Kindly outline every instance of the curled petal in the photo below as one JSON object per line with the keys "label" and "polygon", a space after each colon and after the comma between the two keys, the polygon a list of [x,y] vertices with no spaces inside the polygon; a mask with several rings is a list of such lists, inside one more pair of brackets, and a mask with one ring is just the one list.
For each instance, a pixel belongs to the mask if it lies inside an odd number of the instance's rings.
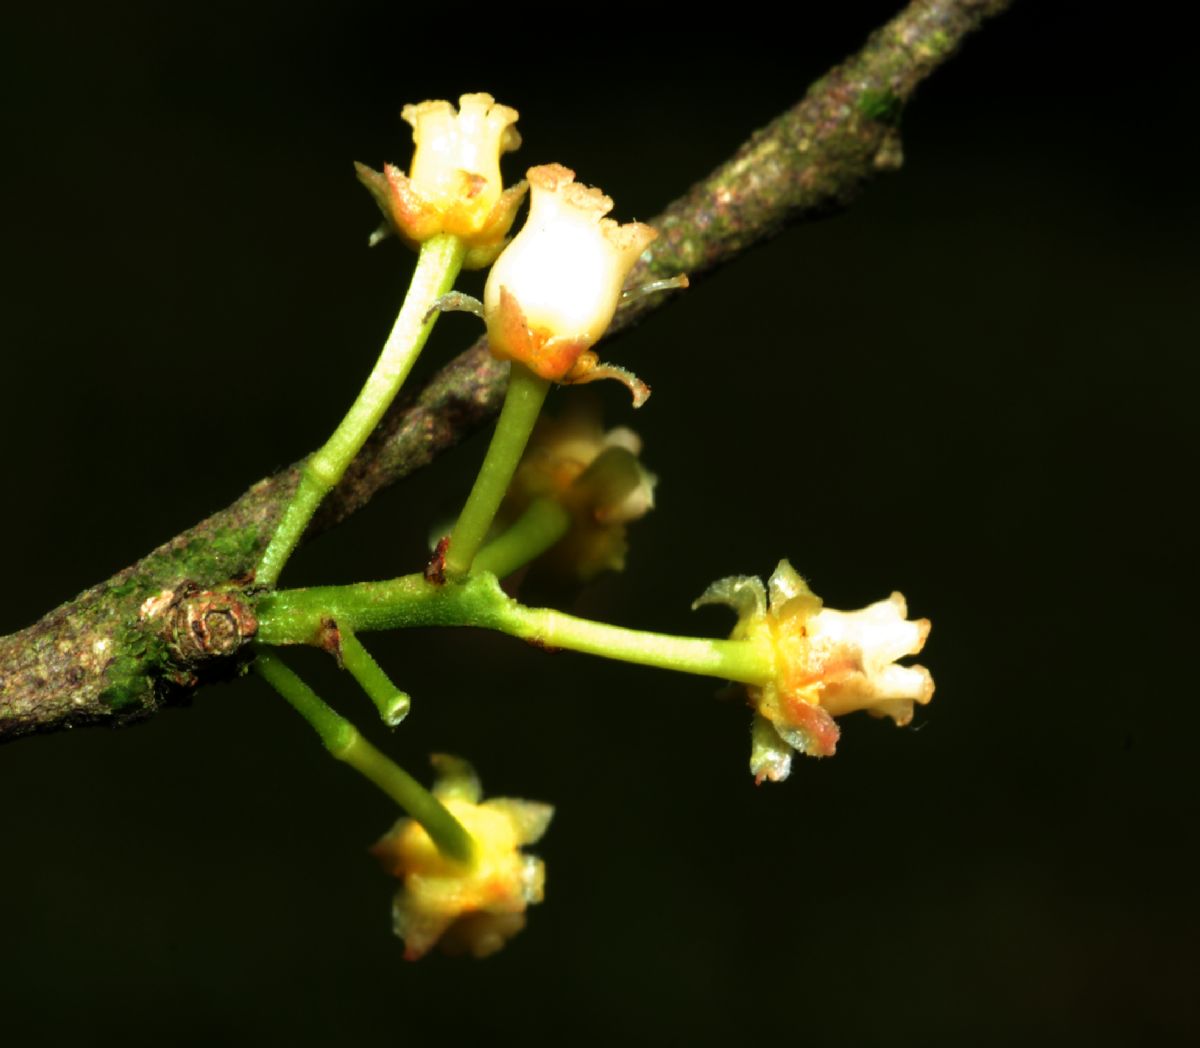
{"label": "curled petal", "polygon": [[786,559],[781,559],[767,582],[771,611],[776,611],[788,601],[800,594],[811,594],[811,590],[805,581]]}
{"label": "curled petal", "polygon": [[606,363],[597,363],[595,353],[585,352],[580,357],[569,373],[567,379],[570,383],[579,384],[606,379],[613,379],[625,385],[632,397],[632,406],[636,409],[642,407],[650,398],[651,388],[635,374],[627,369]]}
{"label": "curled petal", "polygon": [[755,576],[733,576],[714,581],[692,604],[693,611],[704,605],[724,604],[732,608],[738,616],[740,626],[748,619],[765,615],[767,610],[767,600],[766,591],[760,579]]}
{"label": "curled petal", "polygon": [[786,559],[780,561],[768,582],[769,606],[774,617],[782,622],[795,616],[808,617],[821,609],[822,602],[812,591],[806,582]]}

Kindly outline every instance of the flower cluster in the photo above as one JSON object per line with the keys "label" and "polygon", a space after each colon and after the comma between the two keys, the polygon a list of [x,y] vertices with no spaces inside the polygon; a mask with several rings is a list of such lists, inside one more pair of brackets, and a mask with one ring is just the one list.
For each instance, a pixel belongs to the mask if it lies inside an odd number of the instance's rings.
{"label": "flower cluster", "polygon": [[840,732],[833,718],[858,710],[892,718],[898,726],[910,722],[914,703],[928,703],[935,687],[925,667],[896,665],[897,658],[920,653],[931,626],[927,619],[908,621],[905,600],[900,593],[851,613],[826,608],[786,560],[780,562],[765,588],[756,577],[729,577],[713,584],[693,605],[728,603],[740,616],[732,637],[761,642],[772,650],[775,668],[773,679],[748,691],[755,715],[752,744],[751,770],[757,780],[783,781],[789,774],[793,750],[816,756],[833,755]]}
{"label": "flower cluster", "polygon": [[526,905],[543,901],[545,873],[543,861],[520,850],[523,845],[535,843],[544,833],[554,813],[551,805],[511,798],[495,798],[481,802],[481,788],[475,773],[465,761],[438,755],[434,761],[441,775],[433,793],[474,839],[474,855],[468,864],[444,856],[420,822],[404,817],[371,849],[389,873],[403,880],[393,903],[394,932],[404,940],[406,959],[418,959],[438,943],[447,953],[469,953],[482,958],[495,952],[524,927]]}
{"label": "flower cluster", "polygon": [[637,407],[649,396],[648,388],[625,370],[600,363],[591,348],[603,335],[613,319],[629,269],[658,234],[652,227],[639,223],[621,225],[604,216],[613,208],[612,200],[597,189],[576,183],[574,172],[557,163],[529,169],[527,176],[531,189],[530,213],[525,225],[496,261],[486,283],[483,307],[491,353],[499,359],[518,361],[543,378],[562,383],[578,383],[613,377],[629,386]]}
{"label": "flower cluster", "polygon": [[[443,233],[459,237],[466,247],[465,268],[491,267],[480,310],[487,326],[490,350],[497,359],[518,361],[542,378],[561,383],[582,383],[610,377],[626,384],[639,408],[649,396],[649,387],[626,369],[602,363],[591,349],[611,324],[630,270],[658,232],[643,223],[620,224],[606,217],[614,202],[599,190],[575,182],[574,172],[558,163],[529,168],[526,182],[504,189],[499,168],[500,154],[518,148],[517,112],[483,93],[462,95],[457,110],[448,101],[429,101],[403,107],[402,118],[413,126],[414,156],[408,175],[388,163],[382,173],[356,163],[358,177],[375,199],[388,222],[370,238],[373,244],[392,230],[413,247]],[[509,244],[505,240],[527,188],[531,188],[530,212],[523,229]],[[651,286],[686,287],[686,278],[680,277]]]}
{"label": "flower cluster", "polygon": [[[490,94],[480,93],[461,95],[457,112],[449,101],[429,101],[403,107],[402,118],[412,126],[415,151],[409,175],[388,164],[381,173],[357,163],[358,178],[372,194],[391,228],[410,245],[417,245],[441,233],[460,237],[467,247],[466,268],[481,268],[490,265],[502,248],[527,187],[524,181],[504,190],[499,167],[501,154],[519,148],[521,138],[515,127],[518,111],[495,103]],[[373,237],[372,242],[387,234],[383,231]]]}
{"label": "flower cluster", "polygon": [[[604,627],[555,612],[523,608],[502,593],[495,579],[537,559],[584,581],[625,564],[627,524],[653,509],[656,478],[640,464],[641,440],[628,429],[603,430],[597,419],[581,412],[534,426],[550,382],[577,384],[611,377],[628,385],[637,408],[649,397],[649,387],[624,369],[600,363],[594,349],[614,320],[632,270],[658,233],[645,223],[619,224],[608,217],[614,202],[559,163],[530,167],[526,181],[505,189],[500,176],[500,156],[519,145],[515,111],[482,94],[468,94],[455,106],[440,100],[404,107],[416,147],[409,174],[387,165],[381,174],[359,165],[359,175],[400,237],[413,246],[440,236],[462,241],[446,254],[470,267],[491,266],[481,302],[459,292],[430,296],[413,315],[428,319],[440,310],[467,310],[483,317],[492,356],[513,363],[513,380],[487,463],[450,538],[443,539],[426,578],[451,602],[476,568],[505,603],[502,628],[533,640],[704,673],[722,672],[746,682],[753,718],[750,768],[757,782],[787,779],[794,753],[831,756],[841,735],[835,718],[860,709],[905,725],[934,692],[929,671],[896,662],[921,651],[930,628],[928,620],[910,620],[900,593],[852,613],[828,609],[785,560],[765,583],[754,577],[725,578],[713,584],[693,605],[728,603],[739,616],[730,644],[705,638],[676,639]],[[397,799],[419,817],[401,819],[372,849],[401,883],[393,905],[394,927],[412,960],[439,944],[446,951],[489,956],[524,926],[526,907],[544,897],[544,865],[521,848],[540,839],[554,812],[548,805],[509,798],[482,799],[479,781],[465,761],[438,757],[439,782],[415,804]],[[531,207],[521,232],[506,241],[527,188]],[[685,276],[642,285],[643,294],[688,285]],[[489,529],[498,524],[501,534],[481,550]]]}

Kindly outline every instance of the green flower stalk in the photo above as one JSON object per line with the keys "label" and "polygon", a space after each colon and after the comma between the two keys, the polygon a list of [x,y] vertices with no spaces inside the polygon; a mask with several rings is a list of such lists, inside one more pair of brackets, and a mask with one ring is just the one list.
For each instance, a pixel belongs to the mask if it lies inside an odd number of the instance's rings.
{"label": "green flower stalk", "polygon": [[445,562],[445,575],[450,578],[460,578],[470,570],[476,554],[486,538],[531,434],[551,383],[518,364],[513,364],[503,407],[486,456],[463,510],[451,534]]}
{"label": "green flower stalk", "polygon": [[422,245],[410,288],[380,357],[350,410],[326,443],[304,463],[300,483],[257,567],[256,582],[273,587],[317,507],[341,477],[391,403],[415,363],[438,317],[433,308],[438,299],[450,290],[463,262],[466,247],[458,237],[443,234],[431,238]]}
{"label": "green flower stalk", "polygon": [[353,631],[432,626],[474,626],[500,631],[543,647],[573,650],[627,662],[758,685],[766,684],[775,674],[774,652],[764,638],[728,640],[678,636],[624,628],[584,619],[548,608],[529,608],[505,594],[492,574],[474,573],[466,581],[435,585],[418,574],[383,582],[282,591],[267,595],[258,604],[259,640],[269,645],[320,644],[329,619]]}
{"label": "green flower stalk", "polygon": [[557,544],[570,530],[572,520],[570,512],[557,500],[547,497],[540,497],[532,502],[510,527],[486,545],[476,556],[473,562],[474,571],[490,573],[502,579],[535,560]]}
{"label": "green flower stalk", "polygon": [[474,854],[474,844],[470,834],[439,800],[411,776],[368,742],[349,721],[337,714],[296,674],[276,654],[260,650],[253,665],[255,671],[275,689],[314,729],[329,752],[337,759],[351,766],[385,793],[422,826],[441,852],[457,862],[470,862]]}
{"label": "green flower stalk", "polygon": [[[488,547],[514,556],[519,543],[544,542],[541,550],[528,549],[525,559],[539,558],[535,568],[543,575],[571,582],[586,583],[605,571],[623,571],[628,548],[627,527],[653,509],[657,479],[640,462],[642,443],[638,434],[623,426],[605,432],[595,414],[585,410],[570,410],[561,418],[543,418],[534,432],[497,518],[518,534],[500,536]],[[494,562],[476,559],[475,570],[492,570],[501,578],[520,564],[502,560]],[[557,537],[551,540],[550,527],[557,529]]]}
{"label": "green flower stalk", "polygon": [[500,176],[500,155],[520,146],[516,110],[495,103],[489,94],[462,95],[458,111],[447,101],[428,101],[404,107],[402,118],[413,126],[414,153],[411,172],[407,176],[388,164],[382,174],[356,164],[358,175],[388,220],[383,231],[370,238],[373,245],[390,230],[419,251],[418,261],[406,299],[376,364],[354,404],[326,444],[305,462],[299,485],[258,566],[255,581],[273,587],[320,502],[341,477],[398,392],[422,350],[437,318],[437,303],[449,293],[461,268],[488,266],[499,253],[527,187],[524,181],[505,190]]}
{"label": "green flower stalk", "polygon": [[401,690],[392,682],[351,630],[344,627],[337,630],[338,651],[342,664],[376,706],[382,720],[390,727],[397,727],[407,715],[411,705],[410,696]]}

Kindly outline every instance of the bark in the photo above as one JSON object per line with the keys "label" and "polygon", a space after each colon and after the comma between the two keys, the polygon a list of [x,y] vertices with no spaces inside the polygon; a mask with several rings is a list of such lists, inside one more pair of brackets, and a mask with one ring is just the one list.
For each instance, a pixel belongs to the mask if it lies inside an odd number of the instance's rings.
{"label": "bark", "polygon": [[[748,140],[733,157],[651,220],[661,233],[630,278],[631,285],[683,272],[694,278],[722,264],[790,224],[845,207],[873,176],[901,165],[900,117],[916,86],[955,52],[965,38],[1012,0],[915,0],[871,37],[863,48],[812,86],[802,100]],[[191,528],[122,572],[82,593],[21,632],[0,638],[0,740],[93,723],[121,724],[146,717],[167,703],[186,697],[206,676],[162,635],[162,614],[146,619],[144,602],[166,591],[208,590],[244,576],[253,568],[297,482],[298,464],[255,484],[235,503]],[[376,492],[428,463],[496,414],[507,369],[491,359],[481,341],[440,371],[417,395],[397,401],[312,523],[310,535],[330,527],[368,503]],[[637,299],[618,314],[615,332],[669,299],[669,292]],[[234,661],[220,660],[216,674],[233,672]]]}

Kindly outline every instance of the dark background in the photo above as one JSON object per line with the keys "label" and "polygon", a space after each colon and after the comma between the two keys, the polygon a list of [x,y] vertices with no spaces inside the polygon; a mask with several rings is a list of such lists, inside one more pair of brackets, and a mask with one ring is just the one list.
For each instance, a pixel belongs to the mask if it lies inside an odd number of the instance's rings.
{"label": "dark background", "polygon": [[[798,762],[790,782],[755,789],[748,773],[747,711],[713,699],[714,683],[562,654],[550,658],[506,638],[465,633],[379,637],[372,647],[416,702],[411,718],[390,742],[350,683],[315,655],[294,663],[414,771],[434,749],[469,755],[490,791],[553,801],[548,899],[504,953],[481,963],[435,957],[406,965],[388,924],[392,887],[364,851],[394,816],[386,799],[324,755],[304,724],[255,679],[220,689],[128,732],[81,731],[0,749],[0,1009],[6,1044],[446,1044],[518,1035],[534,1044],[617,1037],[630,1042],[1177,1044],[1197,1035],[1195,595],[1184,574],[1193,539],[1196,214],[1192,51],[1169,6],[1026,3],[980,34],[922,90],[905,121],[906,167],[874,184],[849,214],[786,232],[607,348],[655,387],[636,420],[618,387],[602,391],[611,423],[636,423],[660,481],[658,510],[635,528],[629,570],[580,595],[572,609],[639,627],[722,634],[729,617],[687,606],[714,577],[768,572],[786,555],[832,606],[857,607],[899,588],[935,628],[924,656],[939,690],[910,730],[851,717],[835,760]],[[411,262],[397,246],[363,249],[376,216],[349,163],[409,159],[401,103],[485,89],[520,109],[525,146],[506,170],[559,159],[615,197],[619,218],[650,217],[865,38],[899,3],[805,4],[794,34],[746,8],[704,17],[686,7],[410,10],[407,5],[209,4],[172,7],[39,5],[23,10],[0,40],[4,228],[4,592],[0,629],[17,629],[238,495],[251,481],[317,447],[351,399],[389,325]],[[346,581],[413,570],[432,523],[454,514],[484,447],[477,438],[296,558],[289,581]],[[427,359],[444,360],[476,335],[468,317],[442,322]]]}

